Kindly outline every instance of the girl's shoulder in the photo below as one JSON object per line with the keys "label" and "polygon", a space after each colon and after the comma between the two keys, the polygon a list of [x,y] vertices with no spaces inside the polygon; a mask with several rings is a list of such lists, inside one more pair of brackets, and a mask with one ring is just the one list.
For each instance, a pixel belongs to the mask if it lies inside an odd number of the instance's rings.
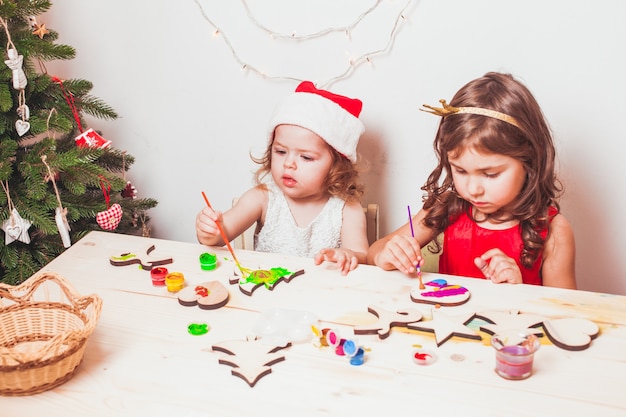
{"label": "girl's shoulder", "polygon": [[344,217],[347,213],[347,215],[357,216],[361,217],[361,216],[365,217],[365,212],[360,202],[354,201],[345,201],[343,210],[344,212]]}
{"label": "girl's shoulder", "polygon": [[267,205],[268,197],[268,188],[262,185],[257,185],[243,193],[236,203],[243,204],[249,206],[259,206],[264,207]]}
{"label": "girl's shoulder", "polygon": [[564,215],[559,212],[557,212],[552,218],[550,225],[550,232],[558,231],[563,232],[567,232],[572,230],[571,224]]}

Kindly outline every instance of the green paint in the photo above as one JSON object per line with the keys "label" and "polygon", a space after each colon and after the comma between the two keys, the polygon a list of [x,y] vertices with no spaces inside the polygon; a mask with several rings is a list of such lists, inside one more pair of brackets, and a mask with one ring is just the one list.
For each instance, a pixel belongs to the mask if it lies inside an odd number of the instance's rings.
{"label": "green paint", "polygon": [[128,254],[123,254],[120,256],[112,256],[112,259],[115,261],[126,261],[130,259],[136,258],[137,255],[135,254],[130,253]]}
{"label": "green paint", "polygon": [[247,283],[260,284],[264,285],[268,289],[272,287],[278,280],[293,273],[284,268],[276,267],[278,268],[272,268],[269,270],[255,270],[250,273],[241,283]]}
{"label": "green paint", "polygon": [[188,332],[193,335],[203,335],[209,332],[209,328],[208,324],[204,323],[193,323],[188,326]]}

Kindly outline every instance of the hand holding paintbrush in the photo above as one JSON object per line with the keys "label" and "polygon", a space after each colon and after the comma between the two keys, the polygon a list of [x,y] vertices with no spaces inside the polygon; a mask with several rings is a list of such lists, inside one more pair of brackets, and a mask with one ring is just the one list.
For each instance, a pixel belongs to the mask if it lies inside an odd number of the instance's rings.
{"label": "hand holding paintbrush", "polygon": [[[247,269],[242,267],[237,258],[227,236],[223,229],[222,225],[219,221],[215,221],[216,225],[225,244],[230,252],[232,257],[236,264],[242,274],[242,278],[248,275],[250,271]],[[205,193],[202,191],[202,195],[208,207],[213,210],[213,209]]]}
{"label": "hand holding paintbrush", "polygon": [[[421,289],[425,289],[422,279],[420,263],[420,260],[416,265],[416,269],[419,280],[419,288]],[[413,238],[415,237],[410,206],[411,205],[407,206],[408,212],[409,223],[411,231],[411,235]]]}

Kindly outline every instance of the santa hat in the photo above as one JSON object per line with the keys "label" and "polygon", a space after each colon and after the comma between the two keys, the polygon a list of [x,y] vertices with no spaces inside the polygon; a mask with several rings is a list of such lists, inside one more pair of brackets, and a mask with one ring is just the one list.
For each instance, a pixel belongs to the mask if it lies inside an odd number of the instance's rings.
{"label": "santa hat", "polygon": [[280,103],[275,110],[269,125],[269,138],[270,144],[273,139],[275,129],[278,125],[287,124],[300,126],[310,130],[318,135],[341,154],[353,162],[357,159],[356,148],[360,137],[364,131],[364,126],[358,117],[362,108],[362,104],[360,100],[338,95],[325,90],[318,89],[309,81],[304,81],[296,88],[295,92]]}

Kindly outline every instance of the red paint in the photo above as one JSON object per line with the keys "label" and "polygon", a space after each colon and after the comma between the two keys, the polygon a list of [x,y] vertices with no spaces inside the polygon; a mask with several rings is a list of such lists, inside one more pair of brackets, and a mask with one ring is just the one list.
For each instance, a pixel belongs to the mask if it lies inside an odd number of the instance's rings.
{"label": "red paint", "polygon": [[196,286],[195,289],[196,294],[202,297],[207,297],[209,293],[208,289],[206,287],[200,286]]}

